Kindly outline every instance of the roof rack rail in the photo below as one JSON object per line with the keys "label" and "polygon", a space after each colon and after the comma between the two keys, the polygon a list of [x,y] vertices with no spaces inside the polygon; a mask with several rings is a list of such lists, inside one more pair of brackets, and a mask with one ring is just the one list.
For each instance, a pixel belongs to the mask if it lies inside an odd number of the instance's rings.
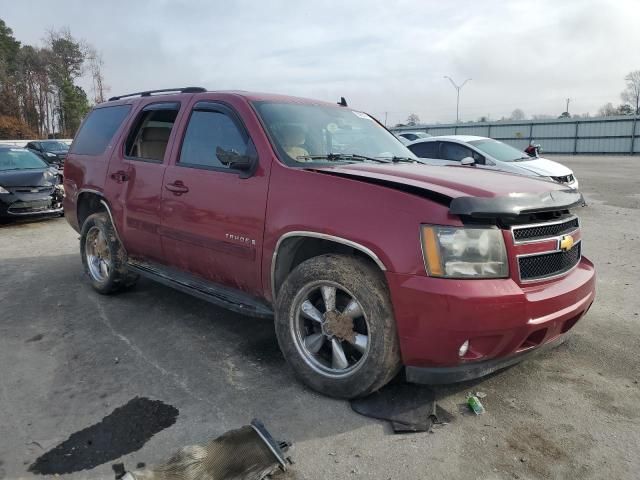
{"label": "roof rack rail", "polygon": [[139,96],[143,97],[158,93],[167,93],[171,92],[182,93],[200,93],[208,91],[202,87],[184,87],[182,88],[173,88],[153,90],[132,93],[118,96],[111,97],[107,100],[112,101],[117,100],[128,97]]}

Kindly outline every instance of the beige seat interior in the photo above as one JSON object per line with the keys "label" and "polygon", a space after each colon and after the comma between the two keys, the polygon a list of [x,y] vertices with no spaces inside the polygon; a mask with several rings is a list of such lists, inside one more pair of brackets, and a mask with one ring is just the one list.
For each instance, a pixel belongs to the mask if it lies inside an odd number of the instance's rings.
{"label": "beige seat interior", "polygon": [[138,142],[138,147],[137,149],[139,157],[147,159],[152,159],[162,161],[164,158],[165,151],[167,146],[171,130],[170,128],[154,127],[147,127],[143,129]]}

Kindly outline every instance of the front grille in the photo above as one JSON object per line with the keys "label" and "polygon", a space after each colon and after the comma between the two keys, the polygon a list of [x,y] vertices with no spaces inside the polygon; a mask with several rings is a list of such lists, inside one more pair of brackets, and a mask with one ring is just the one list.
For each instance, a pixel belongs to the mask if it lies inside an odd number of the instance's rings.
{"label": "front grille", "polygon": [[542,279],[562,274],[569,271],[580,261],[581,255],[581,243],[579,242],[570,250],[520,257],[518,261],[521,280],[526,281]]}
{"label": "front grille", "polygon": [[556,223],[543,224],[532,226],[526,226],[521,228],[515,227],[513,229],[513,237],[516,242],[520,242],[533,241],[558,236],[575,231],[579,226],[579,221],[577,217],[573,217],[565,221]]}

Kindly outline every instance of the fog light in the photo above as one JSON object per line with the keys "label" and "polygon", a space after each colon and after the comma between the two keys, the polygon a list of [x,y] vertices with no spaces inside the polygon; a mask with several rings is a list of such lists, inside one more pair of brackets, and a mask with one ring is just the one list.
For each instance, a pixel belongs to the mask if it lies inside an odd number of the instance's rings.
{"label": "fog light", "polygon": [[461,344],[458,354],[459,354],[459,357],[464,357],[466,354],[469,348],[469,340],[467,340]]}

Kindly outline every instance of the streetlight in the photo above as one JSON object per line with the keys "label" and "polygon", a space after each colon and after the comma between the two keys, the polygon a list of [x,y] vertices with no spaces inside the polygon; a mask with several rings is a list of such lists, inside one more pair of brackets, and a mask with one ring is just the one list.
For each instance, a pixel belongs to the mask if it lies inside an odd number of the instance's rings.
{"label": "streetlight", "polygon": [[452,78],[448,76],[446,76],[442,77],[448,79],[457,91],[456,115],[456,123],[459,123],[459,107],[460,91],[467,82],[473,80],[470,78],[466,79],[462,84],[458,85],[455,82]]}

